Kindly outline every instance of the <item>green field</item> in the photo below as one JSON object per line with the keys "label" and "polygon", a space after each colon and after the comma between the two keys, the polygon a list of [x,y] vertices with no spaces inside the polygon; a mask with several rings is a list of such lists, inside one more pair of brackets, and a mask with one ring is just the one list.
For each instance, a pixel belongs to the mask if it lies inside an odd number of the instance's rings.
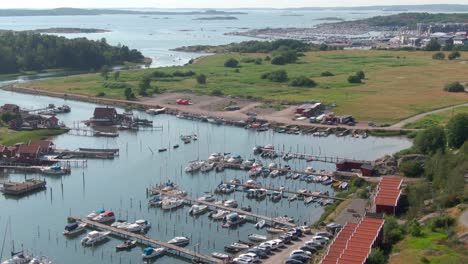
{"label": "green field", "polygon": [[405,128],[411,128],[422,129],[427,128],[433,126],[445,126],[451,117],[459,113],[468,113],[468,106],[462,106],[456,108],[435,114],[432,114],[425,117],[421,119],[416,122],[405,125]]}
{"label": "green field", "polygon": [[[184,71],[192,70],[198,74],[205,74],[208,78],[207,85],[199,85],[193,77],[155,78],[151,85],[165,92],[193,91],[199,94],[210,94],[215,90],[220,90],[226,95],[269,101],[282,101],[299,102],[307,100],[320,100],[326,103],[336,103],[335,112],[339,114],[351,114],[359,120],[380,122],[380,124],[391,123],[419,113],[468,101],[468,95],[449,93],[442,91],[445,84],[455,81],[468,82],[468,64],[461,62],[468,57],[468,53],[462,53],[462,58],[454,61],[441,61],[432,59],[432,52],[384,51],[329,51],[325,52],[309,52],[296,63],[283,66],[273,65],[265,61],[260,65],[253,63],[240,63],[239,70],[223,67],[224,61],[232,56],[240,61],[246,58],[264,58],[267,54],[223,54],[205,57],[198,60],[195,64],[181,67],[168,67],[157,69],[122,71],[120,81],[131,85],[136,94],[139,80],[145,75],[157,71],[172,73],[177,70]],[[97,73],[79,76],[61,79],[47,80],[28,84],[26,86],[52,91],[92,96],[104,93],[107,98],[123,99],[123,89],[103,88],[104,80]],[[306,76],[316,81],[319,86],[312,88],[302,88],[292,87],[287,83],[277,83],[261,79],[261,74],[280,69],[286,70],[290,80],[299,76]],[[347,77],[362,69],[366,74],[366,78],[362,84],[348,84]],[[320,74],[325,71],[331,71],[335,76],[321,78]]]}
{"label": "green field", "polygon": [[26,143],[32,140],[38,140],[45,139],[62,134],[67,131],[62,129],[45,130],[23,131],[16,131],[5,128],[0,128],[0,144],[8,146],[13,145],[17,143],[22,142]]}

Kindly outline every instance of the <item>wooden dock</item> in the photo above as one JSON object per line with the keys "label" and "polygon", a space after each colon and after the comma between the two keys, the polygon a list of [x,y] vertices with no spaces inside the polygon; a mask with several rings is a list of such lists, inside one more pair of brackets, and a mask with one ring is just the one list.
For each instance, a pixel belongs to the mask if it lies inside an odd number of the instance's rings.
{"label": "wooden dock", "polygon": [[256,214],[254,213],[241,210],[242,209],[228,207],[210,202],[205,201],[201,201],[195,198],[184,196],[167,194],[165,193],[162,195],[173,197],[175,197],[189,201],[193,203],[197,203],[202,204],[216,208],[229,211],[238,213],[239,214],[245,215],[258,219],[262,219],[270,222],[287,226],[292,227],[296,227],[297,225],[296,224],[284,221],[281,221],[277,219],[262,215]]}
{"label": "wooden dock", "polygon": [[351,161],[362,162],[371,163],[368,161],[360,160],[356,160],[347,158],[328,156],[324,156],[309,154],[290,151],[284,151],[261,148],[262,153],[275,153],[279,155],[279,158],[282,158],[283,156],[288,155],[293,159],[302,159],[306,160],[309,159],[309,161],[316,161],[328,163],[335,163],[335,164],[346,160]]}
{"label": "wooden dock", "polygon": [[73,216],[68,217],[68,221],[78,221],[86,224],[90,227],[94,229],[109,231],[114,235],[119,237],[123,239],[133,239],[142,244],[149,246],[156,246],[164,247],[171,251],[177,255],[190,259],[201,261],[205,263],[224,263],[223,261],[214,258],[210,256],[206,256],[191,250],[173,245],[168,243],[153,239],[147,237],[141,234],[134,233],[115,228],[110,226],[92,221],[84,218]]}
{"label": "wooden dock", "polygon": [[35,190],[45,189],[46,184],[46,180],[31,179],[29,179],[23,182],[3,182],[3,188],[0,189],[0,191],[7,195],[22,195],[27,193],[37,191]]}
{"label": "wooden dock", "polygon": [[313,193],[315,192],[310,192],[304,193],[295,191],[287,190],[282,190],[274,188],[265,187],[259,186],[253,186],[242,184],[228,183],[231,185],[239,186],[244,187],[250,189],[265,189],[271,191],[276,191],[280,192],[281,191],[287,193],[295,194],[297,195],[310,196],[322,198],[327,199],[339,200],[342,201],[347,200],[344,198],[337,197],[333,196],[329,196],[320,194]]}

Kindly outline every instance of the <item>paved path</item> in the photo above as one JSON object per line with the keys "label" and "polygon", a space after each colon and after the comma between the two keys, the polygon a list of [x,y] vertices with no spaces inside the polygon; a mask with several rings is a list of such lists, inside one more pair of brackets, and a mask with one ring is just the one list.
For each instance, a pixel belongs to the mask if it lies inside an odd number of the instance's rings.
{"label": "paved path", "polygon": [[447,107],[431,111],[416,115],[401,121],[389,127],[392,128],[401,128],[407,124],[410,123],[412,123],[424,117],[429,115],[446,111],[453,109],[451,108],[456,108],[464,106],[468,106],[468,103],[464,103],[466,104],[463,104]]}

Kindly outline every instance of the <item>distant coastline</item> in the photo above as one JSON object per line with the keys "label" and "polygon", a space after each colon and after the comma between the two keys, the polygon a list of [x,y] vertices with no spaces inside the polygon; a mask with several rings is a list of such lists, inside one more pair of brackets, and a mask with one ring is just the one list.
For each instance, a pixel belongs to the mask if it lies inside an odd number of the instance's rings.
{"label": "distant coastline", "polygon": [[325,17],[323,18],[319,18],[315,20],[326,21],[344,21],[344,19],[337,17]]}
{"label": "distant coastline", "polygon": [[238,20],[238,18],[237,17],[227,16],[217,16],[213,17],[203,17],[192,19],[195,20]]}
{"label": "distant coastline", "polygon": [[104,29],[86,28],[45,28],[47,29],[42,29],[28,30],[28,31],[36,33],[49,33],[68,34],[75,34],[82,33],[86,34],[99,33],[103,33],[112,32],[109,30]]}

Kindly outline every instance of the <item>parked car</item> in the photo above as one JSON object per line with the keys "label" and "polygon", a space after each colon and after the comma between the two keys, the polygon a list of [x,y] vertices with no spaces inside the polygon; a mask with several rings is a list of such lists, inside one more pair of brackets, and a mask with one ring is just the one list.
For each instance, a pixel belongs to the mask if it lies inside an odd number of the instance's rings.
{"label": "parked car", "polygon": [[278,244],[278,248],[280,248],[284,247],[284,244],[282,240],[280,239],[275,239],[270,241]]}
{"label": "parked car", "polygon": [[289,254],[291,255],[300,254],[304,254],[308,256],[311,256],[311,253],[310,252],[298,249],[299,250],[294,250]]}
{"label": "parked car", "polygon": [[310,252],[312,254],[316,253],[318,251],[316,247],[304,245],[305,246],[303,246],[298,249]]}
{"label": "parked car", "polygon": [[268,243],[262,243],[257,247],[262,250],[263,250],[269,254],[271,254],[272,249],[273,250],[272,246]]}
{"label": "parked car", "polygon": [[291,258],[289,258],[283,263],[288,264],[303,264],[303,262],[299,260]]}
{"label": "parked car", "polygon": [[333,237],[333,235],[332,234],[328,232],[321,231],[314,234],[317,236],[320,236],[325,237],[329,239],[332,239]]}
{"label": "parked car", "polygon": [[321,243],[317,241],[311,241],[313,240],[305,242],[305,244],[303,245],[307,246],[311,246],[316,248],[319,249],[323,248],[325,243]]}
{"label": "parked car", "polygon": [[294,255],[290,255],[290,258],[302,261],[303,262],[309,261],[311,258],[310,256],[303,254],[292,254]]}
{"label": "parked car", "polygon": [[292,228],[287,231],[289,232],[293,232],[299,236],[299,237],[302,236],[303,233],[301,229],[297,228]]}
{"label": "parked car", "polygon": [[248,253],[252,253],[256,254],[259,258],[267,258],[268,256],[268,255],[266,251],[259,248],[252,248],[247,251]]}
{"label": "parked car", "polygon": [[291,232],[287,232],[289,233],[285,233],[291,237],[291,241],[292,240],[296,241],[299,240],[299,237],[297,233]]}
{"label": "parked car", "polygon": [[244,254],[239,255],[239,258],[243,258],[250,259],[254,262],[255,262],[259,261],[259,257],[254,253],[249,252]]}
{"label": "parked car", "polygon": [[251,259],[241,258],[234,258],[233,261],[233,263],[238,264],[249,264],[254,263]]}
{"label": "parked car", "polygon": [[291,243],[292,238],[293,237],[288,234],[284,234],[280,236],[279,235],[279,240],[280,238],[283,242],[283,243],[287,244]]}
{"label": "parked car", "polygon": [[273,243],[270,241],[266,241],[268,242],[264,242],[259,245],[259,247],[268,247],[272,250],[274,250],[278,249],[278,245],[277,243]]}
{"label": "parked car", "polygon": [[299,228],[302,232],[304,234],[311,234],[311,228],[307,226],[300,226]]}

